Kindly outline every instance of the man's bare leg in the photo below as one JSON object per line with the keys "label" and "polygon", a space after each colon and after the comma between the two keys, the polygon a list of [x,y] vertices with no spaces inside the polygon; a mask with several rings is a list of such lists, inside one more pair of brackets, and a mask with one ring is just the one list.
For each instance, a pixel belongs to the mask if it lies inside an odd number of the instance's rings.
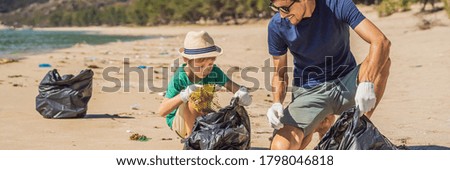
{"label": "man's bare leg", "polygon": [[310,133],[310,134],[303,138],[302,143],[299,149],[302,150],[304,150],[308,145],[311,141],[312,139],[312,137],[314,133]]}
{"label": "man's bare leg", "polygon": [[303,132],[300,128],[288,125],[284,125],[284,127],[279,130],[274,137],[272,141],[270,149],[275,150],[296,150],[300,148],[304,137]]}
{"label": "man's bare leg", "polygon": [[300,147],[301,150],[305,149],[311,141],[312,139],[313,134],[316,132],[318,132],[319,136],[319,139],[322,139],[325,134],[331,127],[334,123],[335,121],[335,117],[333,114],[329,114],[319,125],[314,132],[310,134],[305,137],[304,138]]}
{"label": "man's bare leg", "polygon": [[329,114],[321,123],[317,129],[316,128],[316,132],[318,132],[320,140],[321,139],[322,139],[326,132],[330,129],[333,124],[334,124],[335,120],[336,119],[334,114]]}

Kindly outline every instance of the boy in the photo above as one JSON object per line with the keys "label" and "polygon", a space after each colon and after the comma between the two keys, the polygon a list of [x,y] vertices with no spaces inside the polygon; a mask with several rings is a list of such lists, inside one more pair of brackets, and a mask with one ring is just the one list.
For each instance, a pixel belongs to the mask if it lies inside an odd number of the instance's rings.
{"label": "boy", "polygon": [[159,115],[166,117],[167,125],[182,138],[184,138],[190,135],[195,122],[195,119],[203,114],[203,113],[195,111],[193,104],[188,101],[191,93],[195,91],[200,86],[204,84],[214,84],[218,87],[223,86],[228,90],[234,93],[234,97],[239,97],[239,104],[243,106],[251,105],[252,99],[249,95],[249,93],[245,87],[241,87],[229,79],[214,63],[217,57],[221,55],[223,52],[221,48],[215,45],[213,40],[206,31],[194,32],[192,31],[187,33],[184,43],[184,48],[180,48],[179,52],[183,57],[185,63],[177,70],[168,85],[167,92],[164,99],[159,108]]}

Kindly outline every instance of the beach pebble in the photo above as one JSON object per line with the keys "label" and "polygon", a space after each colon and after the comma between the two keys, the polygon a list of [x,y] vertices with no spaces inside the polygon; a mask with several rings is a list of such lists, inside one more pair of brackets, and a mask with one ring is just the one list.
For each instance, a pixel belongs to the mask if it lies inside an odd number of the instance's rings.
{"label": "beach pebble", "polygon": [[270,103],[274,102],[272,101],[274,100],[265,99],[263,100]]}
{"label": "beach pebble", "polygon": [[131,109],[134,110],[139,110],[140,106],[139,104],[133,104],[132,106],[131,104]]}
{"label": "beach pebble", "polygon": [[114,53],[112,52],[108,50],[103,53],[106,55],[110,55]]}
{"label": "beach pebble", "polygon": [[9,75],[8,78],[18,78],[22,77],[22,75]]}
{"label": "beach pebble", "polygon": [[88,65],[87,67],[93,69],[97,69],[102,68],[94,64],[90,64],[92,65]]}

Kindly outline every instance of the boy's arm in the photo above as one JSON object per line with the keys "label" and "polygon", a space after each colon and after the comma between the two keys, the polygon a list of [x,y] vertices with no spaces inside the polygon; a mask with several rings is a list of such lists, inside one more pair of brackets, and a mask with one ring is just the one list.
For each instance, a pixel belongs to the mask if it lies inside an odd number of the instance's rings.
{"label": "boy's arm", "polygon": [[234,82],[230,80],[228,80],[225,84],[224,86],[227,90],[233,92],[231,93],[235,93],[239,90],[240,86]]}
{"label": "boy's arm", "polygon": [[252,101],[252,97],[250,96],[248,91],[247,88],[239,86],[239,85],[230,80],[224,85],[229,91],[230,91],[234,93],[234,97],[238,97],[239,99],[238,104],[242,106],[247,106],[251,105]]}
{"label": "boy's arm", "polygon": [[164,117],[172,111],[174,110],[182,104],[184,102],[181,99],[180,95],[179,94],[172,98],[165,98],[160,105],[158,112],[160,115],[160,116]]}

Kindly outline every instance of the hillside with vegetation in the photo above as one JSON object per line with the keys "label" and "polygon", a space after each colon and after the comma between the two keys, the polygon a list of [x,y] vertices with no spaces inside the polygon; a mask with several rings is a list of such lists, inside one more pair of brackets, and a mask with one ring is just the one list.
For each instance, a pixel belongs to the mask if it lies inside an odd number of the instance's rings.
{"label": "hillside with vegetation", "polygon": [[[230,24],[240,24],[252,19],[263,19],[271,17],[272,13],[268,7],[269,0],[0,0],[0,20],[4,25],[15,26],[19,27],[24,25],[40,27],[71,26],[98,26],[102,25],[111,26],[125,25],[130,26],[148,26],[172,24],[193,24],[197,23]],[[376,5],[380,17],[388,16],[396,12],[400,12],[410,10],[409,6],[414,3],[418,3],[421,0],[354,0],[356,4]],[[449,0],[442,0],[449,15],[450,15]]]}
{"label": "hillside with vegetation", "polygon": [[[205,21],[216,23],[231,23],[238,24],[240,19],[257,19],[270,17],[270,12],[267,0],[191,0],[187,1],[181,0],[35,0],[31,0],[27,6],[17,2],[16,8],[8,9],[3,9],[4,13],[0,14],[0,20],[6,25],[19,26],[24,25],[39,26],[43,27],[52,26],[85,26],[106,25],[110,26],[123,25],[136,25],[141,26],[152,25],[175,24],[190,24]],[[3,0],[1,4],[6,2]]]}

